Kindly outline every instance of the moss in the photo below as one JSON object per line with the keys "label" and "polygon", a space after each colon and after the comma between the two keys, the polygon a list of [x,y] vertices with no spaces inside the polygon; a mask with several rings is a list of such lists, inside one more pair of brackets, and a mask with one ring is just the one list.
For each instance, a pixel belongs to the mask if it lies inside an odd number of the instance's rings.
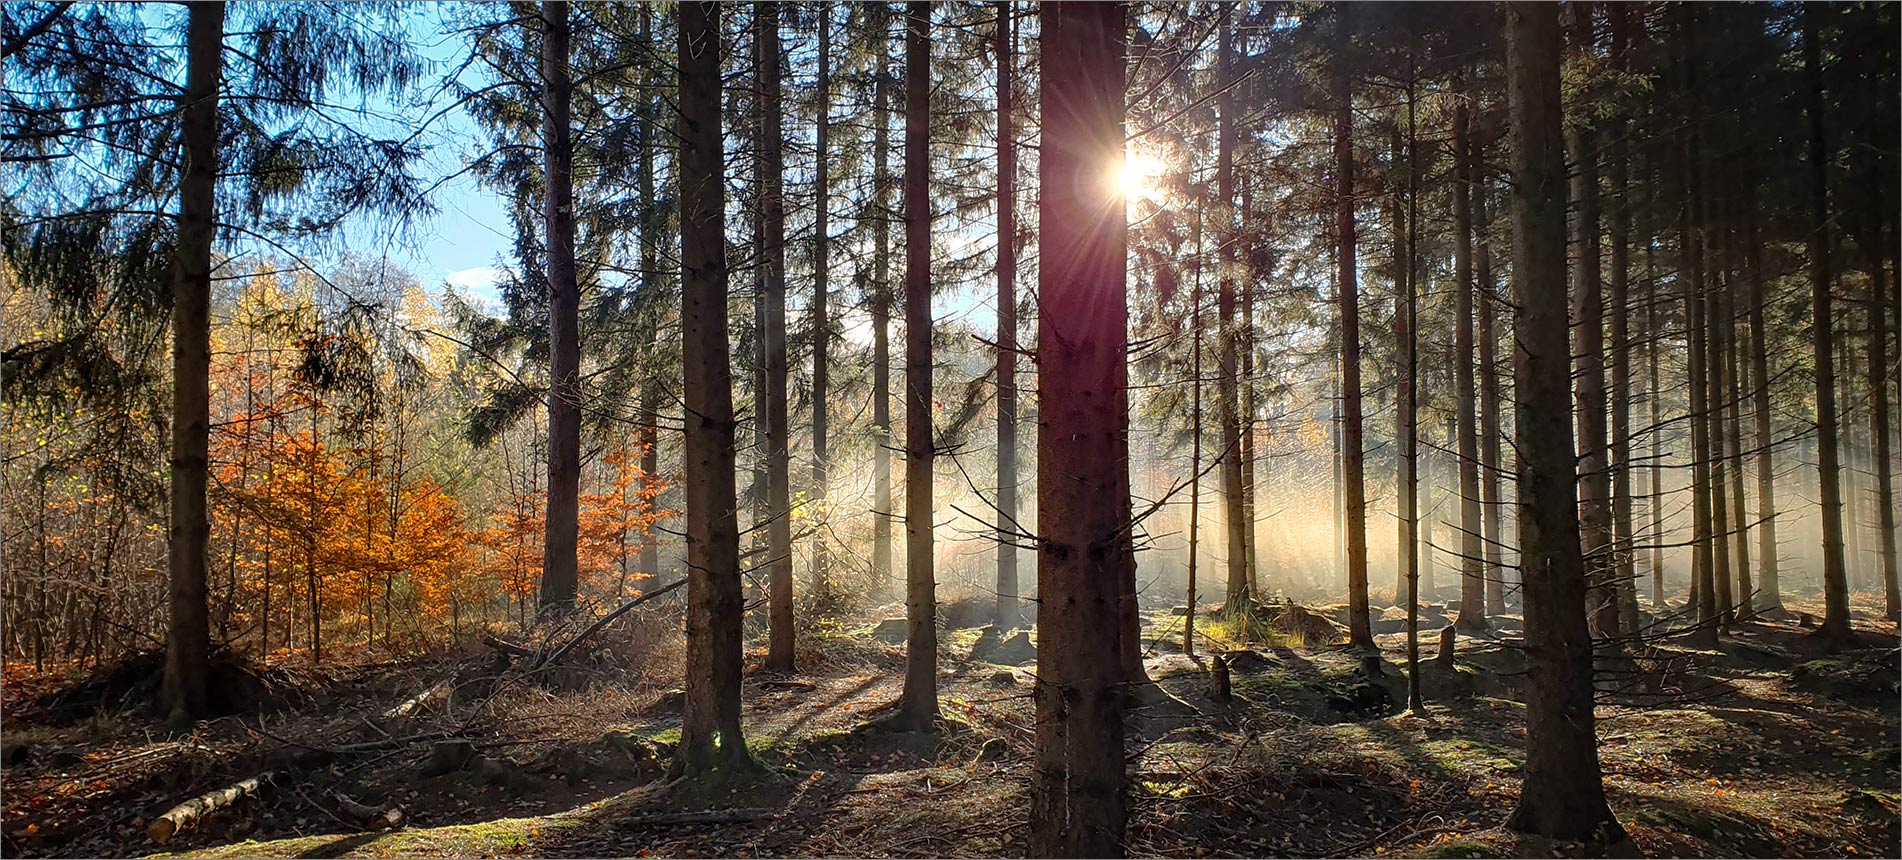
{"label": "moss", "polygon": [[655,745],[670,750],[678,746],[681,740],[682,730],[678,727],[672,727],[657,731],[647,736],[648,740]]}
{"label": "moss", "polygon": [[575,822],[549,818],[514,818],[445,827],[400,830],[377,834],[334,834],[265,841],[253,841],[167,856],[224,858],[253,857],[310,857],[314,858],[408,856],[479,856],[519,853],[530,850],[541,835],[579,825]]}
{"label": "moss", "polygon": [[1770,835],[1761,822],[1750,816],[1712,809],[1681,806],[1668,806],[1641,810],[1634,815],[1636,822],[1693,836],[1714,846],[1740,852],[1746,856],[1769,856],[1780,852],[1783,846],[1780,841]]}
{"label": "moss", "polygon": [[1417,855],[1423,858],[1501,858],[1509,856],[1497,846],[1486,842],[1467,839],[1448,839],[1429,846]]}

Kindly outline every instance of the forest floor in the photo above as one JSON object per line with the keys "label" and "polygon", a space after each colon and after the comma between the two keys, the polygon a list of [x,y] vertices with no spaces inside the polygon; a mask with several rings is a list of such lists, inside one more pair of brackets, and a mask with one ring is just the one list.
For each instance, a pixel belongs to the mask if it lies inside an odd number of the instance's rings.
{"label": "forest floor", "polygon": [[[715,792],[667,784],[662,777],[679,718],[678,694],[638,672],[539,678],[494,672],[484,655],[272,675],[282,707],[203,723],[189,735],[169,736],[148,716],[94,712],[103,690],[48,676],[8,678],[3,851],[8,856],[137,856],[168,849],[198,856],[1020,856],[1024,853],[1032,719],[1030,653],[981,629],[947,630],[939,688],[947,724],[938,735],[871,733],[858,728],[896,698],[903,670],[903,649],[868,627],[806,638],[798,676],[747,675],[744,718],[749,744],[769,775]],[[1500,828],[1517,798],[1525,738],[1516,651],[1483,638],[1463,638],[1453,668],[1430,661],[1437,623],[1422,635],[1427,718],[1401,714],[1403,634],[1383,634],[1384,675],[1367,679],[1353,654],[1269,629],[1244,653],[1232,625],[1197,619],[1230,648],[1235,702],[1211,701],[1205,664],[1177,652],[1182,619],[1163,608],[1147,615],[1148,671],[1173,697],[1130,718],[1129,852],[1141,856],[1566,856],[1568,846],[1529,843]],[[1609,802],[1641,851],[1650,856],[1896,856],[1900,845],[1897,629],[1858,603],[1864,649],[1828,655],[1795,623],[1742,623],[1711,652],[1661,642],[1611,666],[1597,725]],[[256,797],[159,847],[145,826],[166,809],[200,793],[269,772]],[[363,833],[337,794],[371,806],[401,805],[406,828]],[[430,768],[433,740],[445,732],[474,741],[474,759]],[[403,715],[390,712],[428,689],[443,692]]]}

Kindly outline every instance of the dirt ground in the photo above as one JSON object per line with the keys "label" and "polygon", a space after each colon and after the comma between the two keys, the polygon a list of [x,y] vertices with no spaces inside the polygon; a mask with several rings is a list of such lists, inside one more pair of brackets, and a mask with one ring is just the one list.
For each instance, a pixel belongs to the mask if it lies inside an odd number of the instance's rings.
{"label": "dirt ground", "polygon": [[[137,856],[165,850],[201,856],[756,856],[760,855],[1021,856],[1025,846],[1032,673],[1020,646],[984,629],[949,629],[939,689],[947,724],[937,736],[858,731],[898,694],[903,650],[870,627],[809,637],[798,677],[749,674],[744,694],[747,741],[770,775],[735,787],[672,786],[661,779],[678,724],[678,699],[664,670],[571,672],[565,677],[496,674],[490,656],[473,654],[320,673],[272,670],[277,708],[210,721],[176,738],[138,713],[95,715],[87,702],[56,698],[72,682],[57,675],[8,678],[3,840],[6,856]],[[1244,654],[1235,630],[1211,619],[1211,633],[1232,648],[1234,703],[1210,701],[1205,667],[1167,642],[1182,620],[1165,608],[1148,615],[1149,672],[1168,693],[1130,718],[1130,852],[1139,856],[1565,856],[1568,846],[1528,843],[1499,828],[1517,798],[1524,737],[1516,651],[1485,639],[1463,638],[1453,667],[1426,663],[1427,719],[1398,714],[1403,636],[1386,633],[1383,676],[1365,677],[1355,654],[1269,630]],[[1610,803],[1642,852],[1654,856],[1897,856],[1900,851],[1897,629],[1858,604],[1865,649],[1826,655],[1795,621],[1743,623],[1713,652],[1664,643],[1607,665],[1598,733]],[[257,797],[160,847],[145,832],[153,817],[196,794],[269,772]],[[405,828],[365,833],[343,813],[339,793],[362,805],[402,807]],[[430,769],[433,745],[447,732],[474,742],[476,758],[443,774]],[[432,688],[443,693],[400,716],[390,710]]]}

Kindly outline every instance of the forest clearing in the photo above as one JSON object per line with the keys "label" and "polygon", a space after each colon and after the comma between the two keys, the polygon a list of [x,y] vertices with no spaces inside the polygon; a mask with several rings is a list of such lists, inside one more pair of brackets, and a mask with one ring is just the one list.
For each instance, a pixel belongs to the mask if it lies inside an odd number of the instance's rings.
{"label": "forest clearing", "polygon": [[0,20],[0,703],[0,852],[8,856],[1884,857],[1902,854],[1902,587],[1894,500],[1902,291],[1902,31],[1895,3],[1472,2],[300,2],[20,3]]}

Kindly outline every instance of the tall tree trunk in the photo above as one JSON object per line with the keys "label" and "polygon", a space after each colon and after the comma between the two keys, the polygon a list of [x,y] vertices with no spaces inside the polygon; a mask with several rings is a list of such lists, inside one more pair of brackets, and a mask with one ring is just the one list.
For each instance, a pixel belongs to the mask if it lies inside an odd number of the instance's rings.
{"label": "tall tree trunk", "polygon": [[1405,225],[1406,253],[1401,262],[1404,267],[1406,335],[1399,343],[1404,352],[1405,397],[1402,404],[1400,453],[1407,481],[1403,489],[1403,543],[1406,549],[1405,580],[1407,622],[1406,645],[1409,708],[1415,715],[1425,717],[1418,658],[1418,617],[1420,590],[1420,518],[1418,398],[1419,385],[1417,291],[1418,211],[1418,194],[1420,184],[1416,114],[1417,57],[1418,39],[1416,35],[1410,48],[1406,94],[1407,118],[1405,154],[1407,179]]}
{"label": "tall tree trunk", "polygon": [[[1869,340],[1868,379],[1871,395],[1871,421],[1878,536],[1882,566],[1886,616],[1893,619],[1902,614],[1902,593],[1899,593],[1895,501],[1891,468],[1890,410],[1887,346],[1887,303],[1891,294],[1882,254],[1871,248],[1871,296],[1868,313],[1870,323]],[[1879,221],[1874,229],[1880,230]]]}
{"label": "tall tree trunk", "polygon": [[679,71],[681,268],[688,592],[686,688],[681,737],[672,771],[675,777],[694,777],[712,770],[753,768],[741,727],[741,630],[743,610],[735,487],[735,455],[727,314],[727,275],[723,224],[725,167],[721,136],[720,5],[708,2],[688,2],[678,5],[677,60]]}
{"label": "tall tree trunk", "polygon": [[776,3],[755,4],[754,60],[762,85],[761,148],[759,158],[765,246],[760,253],[764,270],[766,375],[767,379],[768,533],[769,636],[768,669],[781,672],[795,671],[794,569],[792,538],[789,448],[790,430],[788,399],[789,364],[786,325],[785,238],[781,86],[782,51],[779,34],[780,6]]}
{"label": "tall tree trunk", "polygon": [[1731,577],[1731,521],[1728,497],[1725,425],[1729,413],[1724,371],[1727,364],[1724,330],[1730,313],[1726,300],[1728,291],[1722,264],[1724,247],[1720,224],[1709,201],[1718,194],[1714,184],[1707,184],[1704,200],[1706,300],[1706,353],[1702,383],[1706,389],[1707,409],[1705,413],[1711,478],[1709,488],[1711,500],[1714,543],[1712,552],[1714,563],[1712,579],[1721,631],[1728,633],[1735,619]]}
{"label": "tall tree trunk", "polygon": [[1499,370],[1497,356],[1498,341],[1493,321],[1499,313],[1498,290],[1492,263],[1491,222],[1488,205],[1488,186],[1484,179],[1484,143],[1475,142],[1474,164],[1475,218],[1479,239],[1476,249],[1476,272],[1481,303],[1478,314],[1477,336],[1479,343],[1480,407],[1479,434],[1482,466],[1481,477],[1485,555],[1486,611],[1491,614],[1503,614],[1505,610],[1505,571],[1503,565],[1503,517],[1505,505],[1502,494]]}
{"label": "tall tree trunk", "polygon": [[813,535],[812,590],[817,594],[826,594],[829,571],[830,510],[827,504],[828,456],[829,340],[830,336],[829,235],[830,170],[831,4],[825,1],[818,5],[816,138],[813,266],[814,288],[811,318],[813,327],[812,408],[812,500],[818,519]]}
{"label": "tall tree trunk", "polygon": [[1514,139],[1511,178],[1514,231],[1515,366],[1520,538],[1525,600],[1527,666],[1526,762],[1521,797],[1507,824],[1514,829],[1556,839],[1622,844],[1626,838],[1605,800],[1594,732],[1592,646],[1585,608],[1586,587],[1575,496],[1576,472],[1568,407],[1571,355],[1566,343],[1566,174],[1559,89],[1560,36],[1557,5],[1540,2],[1507,3],[1507,60],[1509,115]]}
{"label": "tall tree trunk", "polygon": [[933,510],[933,465],[935,452],[931,414],[933,391],[931,291],[931,215],[929,189],[930,2],[908,3],[905,80],[907,97],[905,136],[906,316],[906,504],[908,625],[906,675],[896,722],[914,729],[929,729],[938,717]]}
{"label": "tall tree trunk", "polygon": [[1458,622],[1461,628],[1471,631],[1486,630],[1483,535],[1476,414],[1476,369],[1474,365],[1474,313],[1472,185],[1475,175],[1469,122],[1472,92],[1462,75],[1453,115],[1454,150],[1457,161],[1454,187],[1455,245],[1456,363],[1451,369],[1455,375],[1456,405],[1457,468],[1460,504],[1460,539],[1461,603]]}
{"label": "tall tree trunk", "polygon": [[1010,1],[995,3],[997,19],[994,37],[998,87],[997,132],[998,185],[997,202],[997,338],[996,361],[998,422],[997,427],[997,565],[995,621],[1000,627],[1013,626],[1021,617],[1018,594],[1017,523],[1017,320],[1014,284],[1016,273],[1016,231],[1015,204],[1016,150],[1013,125],[1014,95],[1012,90],[1014,25]]}
{"label": "tall tree trunk", "polygon": [[1117,163],[1123,151],[1125,9],[1119,3],[1061,3],[1042,6],[1043,58],[1040,232],[1044,252],[1039,270],[1039,434],[1039,594],[1035,764],[1032,772],[1029,853],[1035,856],[1123,857],[1126,810],[1118,581],[1127,566],[1125,504],[1129,489],[1126,447],[1118,441],[1126,422],[1126,224],[1121,197],[1101,177],[1101,165]]}
{"label": "tall tree trunk", "polygon": [[[659,77],[650,65],[642,71],[642,79],[648,94],[643,98],[638,158],[638,190],[642,204],[639,229],[641,278],[641,290],[650,297],[651,306],[658,307],[657,293],[660,288],[660,236],[665,220],[658,201],[654,150],[660,137],[657,126],[661,109],[658,93]],[[640,468],[646,481],[657,481],[659,471],[658,430],[662,392],[658,375],[650,371],[642,377],[639,399],[641,423],[637,434],[641,452]],[[637,564],[639,571],[659,578],[659,540],[651,532],[642,543]],[[642,6],[641,13],[642,42],[648,43],[652,35],[652,7]],[[649,510],[659,506],[656,501],[649,499]]]}
{"label": "tall tree trunk", "polygon": [[[1195,620],[1198,610],[1199,539],[1200,535],[1201,467],[1204,434],[1203,389],[1203,275],[1204,262],[1203,230],[1206,205],[1196,205],[1194,212],[1194,225],[1191,242],[1193,250],[1190,258],[1194,267],[1188,324],[1191,330],[1192,350],[1192,408],[1191,423],[1192,447],[1188,548],[1189,555],[1187,576],[1184,654],[1194,657]],[[1365,601],[1365,583],[1363,578],[1361,593],[1363,620],[1366,616]]]}
{"label": "tall tree trunk", "polygon": [[1247,519],[1243,501],[1243,487],[1238,374],[1237,289],[1235,269],[1237,228],[1235,223],[1233,151],[1236,145],[1235,102],[1232,96],[1232,26],[1228,16],[1233,10],[1224,7],[1219,39],[1217,197],[1215,209],[1220,219],[1216,233],[1221,264],[1218,268],[1218,352],[1219,356],[1218,419],[1221,426],[1222,474],[1227,541],[1227,605],[1232,611],[1246,608],[1252,599],[1247,563]]}
{"label": "tall tree trunk", "polygon": [[1771,419],[1770,376],[1768,370],[1766,296],[1757,224],[1756,182],[1746,178],[1742,188],[1745,225],[1745,267],[1749,286],[1752,394],[1755,425],[1754,439],[1756,460],[1759,586],[1752,608],[1760,612],[1783,610],[1780,585],[1776,522],[1774,444],[1775,440]]}
{"label": "tall tree trunk", "polygon": [[[1568,159],[1576,168],[1571,180],[1576,211],[1573,244],[1575,259],[1572,269],[1573,354],[1576,362],[1574,385],[1579,445],[1580,501],[1580,533],[1593,632],[1599,637],[1615,636],[1617,604],[1612,586],[1610,485],[1607,455],[1605,372],[1598,152],[1598,135],[1589,118],[1576,118],[1567,137]],[[1594,35],[1593,4],[1588,2],[1569,2],[1571,51],[1585,64],[1591,63]]]}
{"label": "tall tree trunk", "polygon": [[[1692,582],[1692,602],[1696,610],[1693,640],[1708,647],[1716,643],[1718,609],[1713,584],[1714,557],[1713,510],[1710,496],[1712,460],[1707,418],[1709,411],[1707,376],[1708,353],[1701,224],[1701,195],[1698,123],[1700,119],[1695,100],[1686,97],[1687,119],[1679,167],[1684,183],[1680,212],[1680,248],[1689,335],[1688,377],[1691,438],[1694,568]],[[1683,69],[1681,84],[1686,94],[1696,90],[1696,61],[1690,54],[1697,10],[1688,6],[1678,8],[1680,56]]]}
{"label": "tall tree trunk", "polygon": [[570,38],[569,4],[563,0],[545,0],[540,11],[544,28],[541,57],[545,193],[546,265],[549,295],[548,479],[543,571],[539,600],[540,612],[559,614],[572,607],[576,597],[580,460],[580,351],[578,331],[579,286],[575,255],[571,105],[573,82],[569,66]]}
{"label": "tall tree trunk", "polygon": [[[1391,205],[1391,232],[1393,236],[1395,304],[1393,330],[1395,349],[1395,482],[1397,525],[1395,564],[1396,568],[1395,606],[1404,607],[1410,604],[1413,572],[1417,571],[1418,546],[1415,538],[1417,513],[1417,485],[1413,457],[1408,456],[1416,422],[1412,346],[1414,340],[1411,311],[1414,294],[1412,256],[1404,211],[1405,185],[1397,184]],[[1402,134],[1396,121],[1389,144],[1396,163],[1407,159]]]}
{"label": "tall tree trunk", "polygon": [[[1630,476],[1630,252],[1631,208],[1626,115],[1620,111],[1610,121],[1611,158],[1610,179],[1614,201],[1610,214],[1610,276],[1609,280],[1610,330],[1610,462],[1613,569],[1618,634],[1633,634],[1638,627],[1633,548],[1632,491]],[[1632,8],[1621,3],[1606,6],[1611,20],[1611,61],[1614,72],[1626,73],[1632,30]]]}
{"label": "tall tree trunk", "polygon": [[1650,484],[1647,503],[1650,519],[1649,541],[1650,545],[1651,603],[1654,608],[1664,607],[1664,534],[1662,479],[1664,457],[1660,367],[1662,335],[1655,245],[1657,237],[1655,210],[1657,199],[1656,189],[1660,180],[1651,158],[1645,160],[1646,169],[1644,218],[1645,326],[1647,341],[1648,430],[1651,441]]}
{"label": "tall tree trunk", "polygon": [[180,184],[177,241],[173,263],[173,398],[168,553],[170,627],[161,703],[176,720],[206,716],[210,645],[207,587],[209,524],[206,496],[209,466],[210,302],[219,126],[218,116],[225,14],[224,3],[202,3],[189,7],[186,26],[187,78],[181,103],[184,173]]}
{"label": "tall tree trunk", "polygon": [[874,278],[871,313],[873,333],[873,367],[874,480],[872,573],[874,582],[888,593],[896,591],[892,576],[892,494],[890,452],[893,441],[890,412],[890,312],[891,292],[890,260],[891,182],[888,160],[890,126],[889,4],[875,3],[872,12],[878,40],[874,89],[875,114],[874,135]]}
{"label": "tall tree trunk", "polygon": [[[1347,57],[1353,36],[1353,5],[1342,4],[1337,7],[1338,20],[1334,62],[1334,154],[1336,169],[1337,290],[1341,325],[1341,393],[1342,397],[1341,448],[1346,535],[1345,540],[1348,584],[1350,646],[1373,650],[1368,593],[1368,561],[1360,328],[1358,301],[1352,91]],[[1200,329],[1196,328],[1197,370],[1197,416],[1199,420],[1199,361]],[[1199,272],[1196,287],[1199,313]]]}
{"label": "tall tree trunk", "polygon": [[[1723,335],[1725,340],[1724,395],[1726,400],[1725,447],[1729,461],[1730,542],[1737,588],[1733,596],[1734,614],[1740,619],[1749,616],[1754,601],[1748,548],[1749,524],[1745,514],[1743,453],[1741,433],[1743,398],[1743,384],[1739,354],[1737,293],[1734,267],[1735,246],[1733,241],[1726,243],[1724,260],[1726,289]],[[1727,237],[1735,238],[1726,227]]]}
{"label": "tall tree trunk", "polygon": [[1817,436],[1817,464],[1820,486],[1825,617],[1817,635],[1839,642],[1851,638],[1844,545],[1835,385],[1835,355],[1832,295],[1833,280],[1828,209],[1828,148],[1825,135],[1823,73],[1817,29],[1822,11],[1812,4],[1802,7],[1803,46],[1807,87],[1806,111],[1809,123],[1811,230],[1809,240]]}

